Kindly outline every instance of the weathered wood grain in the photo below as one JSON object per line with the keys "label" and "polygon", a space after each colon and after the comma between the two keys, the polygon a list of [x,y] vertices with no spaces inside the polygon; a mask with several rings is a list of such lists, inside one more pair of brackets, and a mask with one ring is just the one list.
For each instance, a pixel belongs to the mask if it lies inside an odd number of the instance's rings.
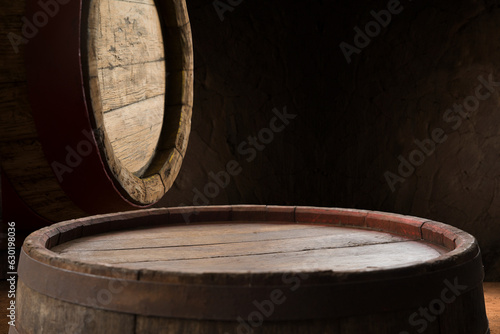
{"label": "weathered wood grain", "polygon": [[[122,314],[91,308],[79,306],[48,297],[37,292],[24,285],[23,282],[19,282],[17,289],[18,293],[16,298],[18,317],[16,323],[17,330],[21,333],[63,334],[86,333],[134,334],[135,320],[133,315]],[[88,297],[95,300],[96,305],[100,305],[96,295]]]}
{"label": "weathered wood grain", "polygon": [[[192,333],[201,333],[211,324],[215,333],[224,333],[224,330],[231,334],[236,332],[234,323],[228,322],[201,321],[195,322],[188,320],[174,319],[164,319],[149,317],[137,317],[136,326],[136,333],[176,333],[183,329],[186,331],[193,328]],[[491,332],[491,334],[496,334],[500,333],[500,283],[492,282],[484,282],[484,294]],[[336,321],[328,325],[320,325],[323,323],[318,321],[316,322],[292,322],[285,324],[267,323],[264,330],[278,326],[289,326],[286,333],[293,333],[302,334],[312,330],[311,334],[322,333],[329,333],[334,334],[339,332],[340,324]],[[353,326],[359,326],[368,317],[351,317],[343,321],[343,325],[344,331],[353,330]],[[8,285],[5,281],[0,283],[0,294],[6,297],[8,290]],[[411,325],[405,323],[397,327],[397,331],[389,332],[398,334],[401,331],[409,329]],[[7,334],[9,325],[5,322],[0,322],[0,333]],[[409,310],[401,312],[401,319],[406,319],[416,310]],[[4,298],[0,300],[1,308],[7,308],[8,299]],[[377,327],[386,326],[379,323]],[[372,315],[371,320],[376,320]],[[428,328],[429,333],[433,333]]]}
{"label": "weathered wood grain", "polygon": [[142,64],[155,61],[164,63],[164,47],[158,13],[153,0],[145,0],[138,2],[114,0],[104,0],[100,1],[92,1],[90,9],[89,24],[89,42],[91,47],[89,51],[93,57],[89,60],[89,65],[98,69],[118,67],[135,64]]}
{"label": "weathered wood grain", "polygon": [[[81,238],[54,248],[53,251],[70,260],[91,263],[95,262],[103,264],[134,269],[143,269],[177,271],[200,273],[212,270],[218,270],[230,272],[245,272],[249,270],[262,272],[316,270],[375,270],[405,266],[413,262],[424,262],[445,253],[444,249],[421,242],[413,242],[409,239],[375,231],[363,231],[345,228],[313,227],[294,225],[292,229],[287,225],[237,223],[232,226],[213,224],[204,226],[166,227],[162,229],[144,230],[135,230],[133,235],[127,234],[127,239],[118,232],[108,234],[96,242],[93,237]],[[226,234],[239,228],[248,233]],[[201,232],[204,236],[195,236]],[[203,230],[195,232],[199,228]]]}
{"label": "weathered wood grain", "polygon": [[163,38],[158,14],[153,0],[137,2],[114,0],[92,1],[89,17],[88,46],[89,50],[89,74],[99,82],[92,86],[91,92],[94,113],[103,113],[103,124],[98,124],[107,134],[113,150],[109,155],[115,155],[125,168],[134,173],[145,167],[149,162],[155,151],[160,134],[165,104],[166,71]]}
{"label": "weathered wood grain", "polygon": [[[101,150],[109,169],[125,192],[133,201],[146,204],[154,203],[172,186],[181,166],[190,131],[193,89],[193,75],[179,77],[179,68],[174,64],[190,63],[186,68],[192,69],[192,41],[187,9],[183,1],[167,1],[156,8],[154,0],[135,2],[108,0],[104,1],[92,1],[90,5],[88,37],[88,71],[94,118]],[[173,13],[165,13],[166,8],[181,11]],[[181,104],[186,101],[186,108]]]}
{"label": "weathered wood grain", "polygon": [[[147,62],[138,64],[118,66],[112,69],[106,68],[98,70],[99,75],[100,89],[106,96],[102,100],[102,113],[111,113],[118,109],[121,109],[142,101],[160,96],[164,96],[165,92],[165,73],[164,60],[157,62]],[[154,122],[144,122],[147,124],[161,124],[162,120],[159,118]],[[148,108],[143,108],[142,116],[148,113]]]}
{"label": "weathered wood grain", "polygon": [[141,101],[125,107],[117,109],[105,114],[106,129],[110,138],[114,153],[124,166],[134,173],[142,169],[150,160],[156,149],[162,126],[162,122],[164,109],[164,95],[159,95]]}
{"label": "weathered wood grain", "polygon": [[[485,334],[487,327],[481,283],[481,267],[478,245],[470,235],[446,225],[406,216],[376,213],[376,222],[363,220],[374,215],[365,211],[311,208],[278,208],[263,206],[220,206],[221,215],[216,214],[218,207],[199,207],[191,209],[207,220],[181,225],[176,214],[187,213],[187,209],[156,209],[133,213],[113,214],[71,221],[45,228],[31,235],[24,246],[25,255],[39,262],[25,259],[26,268],[20,268],[21,288],[26,295],[34,293],[35,304],[23,307],[22,312],[32,312],[38,306],[56,308],[64,304],[64,312],[75,312],[77,321],[85,314],[107,315],[111,310],[110,323],[118,323],[121,316],[126,325],[130,316],[134,316],[133,333],[286,333],[411,333],[419,329],[410,317],[443,296],[444,278],[460,277],[460,284],[469,284],[453,303],[447,303],[446,310],[426,322],[427,334]],[[20,334],[30,334],[45,321],[50,321],[50,333],[59,333],[62,323],[44,313],[24,316],[22,326],[30,330]],[[117,294],[106,292],[118,300],[107,305],[89,305],[85,298],[92,298],[104,286],[115,288],[117,283],[128,287]],[[285,299],[270,306],[268,301],[276,291]],[[424,238],[418,237],[408,226],[425,229]],[[34,277],[37,272],[52,283],[47,285]],[[82,334],[95,333],[96,329],[85,328]],[[127,229],[120,230],[115,222],[125,224]],[[304,211],[313,218],[310,222],[305,219]],[[252,221],[241,220],[246,216],[253,217]],[[27,298],[21,296],[22,303],[28,303]],[[82,289],[74,290],[75,283]]]}
{"label": "weathered wood grain", "polygon": [[[74,252],[84,250],[92,251],[107,250],[114,250],[144,247],[145,240],[148,247],[156,248],[161,247],[208,245],[217,244],[230,244],[257,241],[274,241],[292,239],[306,239],[318,237],[332,237],[338,246],[354,246],[364,243],[383,243],[405,241],[409,239],[384,233],[372,233],[372,231],[358,231],[347,228],[331,229],[320,226],[305,226],[300,224],[281,226],[277,224],[263,224],[259,223],[251,224],[246,223],[234,224],[223,224],[215,222],[211,224],[196,224],[194,229],[190,226],[176,226],[149,228],[107,233],[76,239],[58,246],[51,250],[64,253]],[[348,239],[355,236],[355,240]]]}
{"label": "weathered wood grain", "polygon": [[[83,2],[81,37],[73,23],[79,22],[77,6],[60,4],[59,10],[66,13],[51,17],[46,29],[13,47],[9,38],[22,38],[24,22],[33,16],[27,10],[37,10],[39,3],[33,3],[32,9],[24,1],[4,2],[0,5],[0,30],[5,35],[0,41],[0,149],[2,167],[22,200],[39,215],[53,221],[82,217],[89,213],[104,212],[109,209],[93,209],[89,198],[69,183],[61,184],[60,172],[52,168],[56,161],[68,176],[75,170],[66,165],[68,150],[74,150],[81,139],[76,138],[85,129],[95,137],[91,139],[92,159],[84,160],[100,167],[99,159],[103,159],[103,168],[96,174],[75,178],[101,180],[88,188],[97,188],[104,183],[114,199],[110,200],[109,210],[125,210],[152,204],[159,200],[172,185],[180,169],[188,140],[191,122],[193,75],[184,76],[179,80],[178,73],[170,78],[168,72],[180,71],[176,64],[190,64],[184,68],[192,70],[193,53],[188,15],[184,1],[167,1],[158,7],[153,0],[124,1],[116,0]],[[39,50],[41,60],[49,63],[38,68],[59,67],[50,62],[57,47],[50,47],[46,50],[36,49],[43,45],[65,37],[82,43],[71,43],[71,56],[80,57],[80,61],[68,62],[68,87],[73,87],[80,104],[79,116],[88,109],[91,123],[84,114],[80,122],[61,124],[66,129],[74,130],[59,136],[52,128],[56,122],[38,116],[47,109],[46,101],[35,93],[44,90],[57,92],[62,88],[54,84],[67,81],[59,79],[44,83],[43,79],[49,73],[38,75],[36,52],[27,53],[27,49]],[[163,41],[164,37],[175,48],[167,50]],[[177,101],[191,101],[187,106],[176,105]],[[53,150],[56,145],[49,145],[55,140],[62,145]],[[35,84],[27,79],[30,75],[36,77]],[[78,77],[83,73],[83,88]],[[169,69],[165,58],[173,63]],[[169,117],[164,116],[167,105]],[[82,87],[85,91],[85,99],[81,94]],[[63,79],[66,71],[59,71]],[[172,33],[166,34],[166,26]],[[85,173],[81,167],[77,173]],[[62,28],[52,29],[60,24]]]}

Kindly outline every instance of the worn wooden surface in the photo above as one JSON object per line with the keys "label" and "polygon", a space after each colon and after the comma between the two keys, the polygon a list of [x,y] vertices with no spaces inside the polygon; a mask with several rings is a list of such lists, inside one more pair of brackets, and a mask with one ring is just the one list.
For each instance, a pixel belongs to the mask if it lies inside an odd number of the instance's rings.
{"label": "worn wooden surface", "polygon": [[104,113],[104,125],[114,152],[125,168],[133,172],[137,172],[148,164],[155,150],[160,134],[165,104],[166,71],[163,41],[159,17],[153,0],[134,2],[116,0],[92,1],[89,17],[88,45],[89,49],[89,70],[91,79],[98,81],[91,89],[94,113]]}
{"label": "worn wooden surface", "polygon": [[178,75],[193,70],[193,54],[190,26],[185,2],[178,0],[157,4],[152,0],[143,0],[134,2],[118,0],[107,0],[89,2],[86,46],[88,50],[85,61],[93,110],[91,116],[96,124],[97,140],[103,157],[125,196],[137,204],[151,204],[159,200],[172,185],[180,169],[187,146],[190,131],[193,94],[193,75]]}
{"label": "worn wooden surface", "polygon": [[92,107],[92,115],[98,134],[97,139],[103,156],[110,172],[121,186],[125,196],[140,204],[151,204],[160,199],[167,190],[158,174],[142,179],[141,177],[155,155],[164,117],[166,77],[165,58],[162,31],[157,10],[152,0],[135,2],[110,0],[89,2],[86,46],[88,50],[85,57]]}
{"label": "worn wooden surface", "polygon": [[116,232],[82,238],[58,246],[51,250],[69,260],[110,265],[134,269],[145,269],[179,271],[192,273],[215,272],[267,272],[321,270],[374,270],[404,266],[414,262],[424,262],[445,253],[445,249],[423,242],[375,231],[366,231],[347,228],[335,228],[322,226],[290,225],[268,223],[254,224],[236,222],[231,224],[194,225],[173,227],[163,227],[123,232]]}
{"label": "worn wooden surface", "polygon": [[[19,300],[22,304],[19,328],[30,334],[46,322],[47,333],[66,332],[69,323],[83,329],[82,333],[101,333],[101,320],[106,333],[218,333],[251,332],[263,334],[292,333],[396,333],[415,330],[415,323],[410,321],[413,314],[443,295],[443,281],[458,277],[466,287],[448,302],[443,313],[427,321],[428,334],[486,334],[486,325],[479,248],[473,237],[453,227],[419,218],[375,212],[329,208],[255,206],[223,206],[142,210],[138,212],[112,214],[60,223],[37,231],[24,243],[23,266],[20,270]],[[273,311],[263,311],[256,303],[272,298],[276,291],[286,297],[282,302],[273,302]],[[65,311],[58,315],[35,312],[47,305],[52,309]],[[186,223],[184,219],[190,211],[197,222]],[[95,327],[87,326],[89,319],[98,319]],[[130,314],[135,318],[133,325],[129,324]],[[269,315],[256,315],[256,310]],[[258,323],[247,326],[254,319]],[[36,278],[43,275],[45,281]]]}
{"label": "worn wooden surface", "polygon": [[[488,318],[490,325],[491,334],[500,334],[500,282],[484,282],[484,294]],[[136,326],[143,329],[142,334],[145,332],[144,328],[151,329],[151,328],[162,327],[158,329],[158,333],[169,333],[169,328],[173,328],[174,324],[163,324],[158,321],[156,322],[147,321],[150,320],[144,317],[139,317]],[[5,310],[7,307],[8,299],[6,298],[8,289],[8,284],[4,281],[0,281],[0,306],[2,310],[2,315],[5,314]],[[9,327],[4,318],[0,323],[0,334],[8,334]],[[298,333],[307,333],[304,325],[300,326],[300,324],[293,324],[292,328],[289,329],[290,331],[297,326],[304,331]],[[185,321],[183,326],[187,326],[189,322]],[[332,330],[327,333],[337,333]],[[177,326],[182,322],[178,321]],[[349,322],[354,321],[352,318]],[[330,327],[334,327],[332,324]]]}
{"label": "worn wooden surface", "polygon": [[79,333],[103,333],[130,334],[134,334],[134,324],[135,320],[133,315],[128,315],[79,306],[79,305],[70,304],[48,297],[30,289],[20,282],[18,284],[18,292],[17,323],[16,328],[22,333],[70,334]]}
{"label": "worn wooden surface", "polygon": [[[500,334],[500,282],[484,282],[484,294],[488,318],[490,325],[491,334]],[[177,328],[181,326],[186,327],[190,325],[190,321],[183,321],[179,320],[175,323],[164,321],[152,321],[146,317],[139,317],[136,323],[137,329],[137,333],[147,333],[147,329],[155,333],[171,333],[172,328]],[[6,281],[0,281],[0,306],[2,310],[2,315],[4,314],[8,304],[7,294],[8,288]],[[288,330],[291,332],[294,328],[301,331],[296,333],[307,333],[307,326],[311,327],[311,323],[293,323]],[[0,334],[8,334],[9,325],[3,318],[0,322]],[[329,329],[328,333],[338,333],[338,324],[331,324],[329,325],[323,325],[325,329]],[[362,320],[361,319],[350,319],[345,321],[345,326],[354,326],[356,321]],[[68,324],[70,329],[72,324]],[[318,329],[318,325],[313,327]],[[73,322],[73,326],[77,325]],[[336,331],[332,331],[334,327]]]}

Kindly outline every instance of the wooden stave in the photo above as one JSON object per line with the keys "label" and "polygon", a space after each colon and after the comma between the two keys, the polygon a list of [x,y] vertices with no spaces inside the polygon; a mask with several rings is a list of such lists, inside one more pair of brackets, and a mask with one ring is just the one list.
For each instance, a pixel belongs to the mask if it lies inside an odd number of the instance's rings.
{"label": "wooden stave", "polygon": [[[53,309],[62,309],[74,311],[77,316],[51,316],[51,320],[42,333],[63,333],[68,334],[77,332],[81,333],[112,334],[147,334],[151,333],[168,334],[174,333],[181,334],[195,333],[206,334],[237,333],[237,323],[220,321],[180,319],[170,319],[129,315],[100,310],[83,310],[79,306],[54,299],[49,299],[25,286],[20,282],[20,290],[31,295],[28,301],[32,303],[30,310],[35,315],[39,312],[35,305],[42,303]],[[408,327],[407,321],[396,321],[394,316],[406,319],[414,310],[403,310],[395,315],[377,314],[362,316],[354,316],[338,319],[331,319],[279,322],[267,321],[260,327],[254,329],[254,333],[265,334],[287,333],[294,334],[308,334],[327,333],[332,334],[365,333],[368,327],[371,333],[375,334],[398,333]],[[470,330],[461,326],[461,321],[452,322],[458,320],[454,317],[442,317],[451,324],[449,328],[441,328],[438,321],[432,322],[424,333],[483,334],[489,334],[489,329],[483,332]],[[480,302],[473,297],[482,294],[482,286],[464,295],[465,299],[456,302]],[[10,334],[29,334],[34,332],[18,327],[10,328]],[[59,327],[55,325],[64,321],[65,325]],[[465,318],[466,314],[460,314]]]}
{"label": "wooden stave", "polygon": [[[236,333],[238,324],[234,322],[228,322],[204,320],[174,319],[128,315],[99,310],[82,310],[76,305],[52,299],[48,299],[20,283],[20,290],[31,295],[28,301],[35,305],[42,303],[53,309],[60,309],[71,310],[78,316],[52,316],[50,321],[43,333],[63,333],[68,334],[77,332],[82,333],[111,334],[148,334],[152,333],[165,334],[187,334],[194,333],[207,334]],[[408,326],[407,321],[396,321],[395,317],[407,318],[414,310],[404,310],[396,314],[376,314],[364,316],[355,316],[338,319],[323,319],[319,320],[278,322],[266,321],[261,327],[253,329],[255,334],[267,334],[286,333],[291,334],[312,334],[323,333],[336,334],[365,333],[367,329],[374,334],[401,333]],[[463,327],[461,321],[453,317],[443,317],[452,327],[444,328],[439,325],[439,321],[432,322],[424,333],[483,334],[490,334],[489,328],[482,332]],[[479,303],[483,293],[482,286],[464,295],[465,299],[456,301],[462,303]],[[10,327],[9,334],[29,334],[34,332],[19,327]],[[25,312],[37,315],[39,309],[32,307]],[[64,321],[66,325],[60,326],[55,325]],[[481,296],[479,299],[474,299],[475,294]],[[467,314],[461,313],[462,318],[466,318]]]}
{"label": "wooden stave", "polygon": [[[19,54],[15,54],[8,40],[4,39],[0,46],[0,52],[6,54],[8,60],[0,68],[0,79],[3,93],[0,97],[0,114],[1,126],[0,151],[3,169],[24,201],[39,215],[53,221],[60,221],[94,214],[148,207],[158,201],[172,185],[181,165],[188,141],[192,108],[193,67],[192,44],[189,21],[185,2],[180,0],[164,0],[159,7],[181,11],[161,14],[166,23],[163,35],[168,38],[167,45],[171,46],[175,53],[169,52],[170,57],[182,57],[172,62],[171,72],[185,74],[180,77],[175,75],[168,79],[169,86],[177,88],[169,93],[171,103],[166,106],[174,117],[165,121],[166,125],[181,121],[180,131],[172,126],[164,126],[165,130],[161,137],[162,144],[152,167],[142,178],[132,175],[122,168],[114,174],[115,166],[109,164],[113,155],[103,154],[106,144],[101,132],[84,120],[83,130],[90,130],[94,138],[89,140],[96,155],[85,160],[93,159],[94,169],[83,170],[84,168],[75,169],[71,176],[74,182],[66,186],[57,181],[49,161],[61,161],[47,153],[53,146],[40,138],[40,131],[57,133],[57,129],[49,128],[39,116],[37,121],[29,102],[30,93],[37,92],[37,87],[28,77],[35,78],[40,75],[31,69],[39,67],[35,60],[26,60],[31,70],[27,71],[22,58],[30,57],[30,50],[37,50],[37,43],[47,47],[43,41],[43,31],[50,28],[40,29],[39,34],[26,45],[21,45]],[[4,3],[5,31],[21,32],[22,24],[21,18],[38,9],[34,2],[25,10],[25,3]],[[78,7],[80,2],[61,5],[59,14],[52,18],[48,26],[57,20],[63,20],[64,12],[79,11]],[[86,138],[68,140],[74,146]],[[168,31],[177,29],[178,36]],[[92,184],[94,174],[100,174]],[[78,54],[79,45],[72,54]],[[11,111],[20,116],[13,117]],[[80,71],[79,67],[71,70]],[[82,99],[81,103],[89,103]]]}
{"label": "wooden stave", "polygon": [[[157,225],[165,223],[164,217],[168,214],[169,224],[185,224],[183,214],[196,211],[200,214],[193,216],[193,221],[219,221],[224,217],[230,220],[245,220],[264,221],[268,219],[291,223],[305,220],[313,224],[327,224],[327,216],[343,216],[342,221],[330,220],[336,226],[355,226],[380,230],[381,226],[380,221],[384,219],[394,222],[400,220],[411,228],[419,224],[429,240],[439,243],[443,246],[452,239],[454,250],[432,261],[424,268],[400,268],[396,270],[387,270],[379,275],[360,273],[311,273],[307,281],[314,280],[315,284],[331,284],[336,278],[341,285],[347,282],[361,282],[373,279],[387,279],[399,276],[406,277],[449,268],[458,263],[466,264],[474,257],[479,258],[479,265],[475,269],[481,268],[479,247],[473,237],[464,232],[446,225],[418,218],[357,210],[290,207],[244,206],[226,206],[222,207],[207,207],[146,210],[142,216],[137,212],[132,213],[107,215],[58,224],[53,229],[46,228],[31,235],[23,247],[31,257],[62,269],[75,270],[75,263],[68,263],[63,259],[57,259],[45,246],[50,248],[56,244],[98,232],[120,229],[126,221],[131,226]],[[236,278],[231,275],[218,275],[215,279],[209,275],[193,277],[179,273],[149,273],[144,270],[141,274],[141,280],[151,283],[168,282],[168,278],[174,275],[176,284],[204,284],[211,279],[225,285],[244,284],[251,282],[255,286],[277,283],[280,278],[265,274],[241,275]],[[142,314],[137,317],[174,326],[170,322],[177,322],[194,330],[202,325],[211,328],[209,324],[216,326],[206,333],[215,333],[223,326],[227,330],[235,326],[225,319],[193,320],[200,319],[200,315],[171,319],[154,317]],[[90,268],[85,265],[77,264],[80,271],[93,275],[100,275],[110,278],[123,277],[134,281],[139,276],[136,271],[94,265]],[[285,323],[302,320],[310,325],[320,320],[322,326],[336,326],[335,316],[325,317],[321,319],[300,319],[303,314],[298,314],[299,319],[273,319],[266,328],[275,328],[268,333],[281,333],[276,327],[280,323],[284,334]],[[476,283],[463,297],[475,295],[476,304],[471,308],[472,312],[476,305],[484,305],[481,292],[482,270],[479,278],[475,277]],[[482,334],[487,322],[485,317],[471,333]],[[352,318],[362,319],[366,314],[356,314],[347,317],[352,323]],[[394,321],[393,314],[385,312],[388,321]],[[462,333],[458,328],[456,332],[450,329],[441,333]],[[113,218],[119,220],[108,225]],[[322,292],[316,291],[317,297]],[[449,314],[444,318],[453,316]],[[479,314],[484,315],[479,309]]]}

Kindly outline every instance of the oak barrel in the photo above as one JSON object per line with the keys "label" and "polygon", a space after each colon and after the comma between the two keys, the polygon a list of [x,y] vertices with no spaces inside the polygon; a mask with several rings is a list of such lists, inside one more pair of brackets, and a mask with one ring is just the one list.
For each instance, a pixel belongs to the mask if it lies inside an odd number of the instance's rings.
{"label": "oak barrel", "polygon": [[47,220],[58,221],[102,213],[122,211],[146,207],[158,201],[172,185],[181,165],[189,137],[193,99],[193,52],[190,26],[185,0],[143,0],[135,1],[113,0],[44,0],[40,1],[2,1],[0,8],[0,31],[4,32],[0,44],[0,151],[2,168],[20,197],[36,213]]}
{"label": "oak barrel", "polygon": [[483,273],[480,250],[474,237],[451,226],[420,218],[369,211],[329,208],[254,206],[216,206],[167,209],[150,209],[137,212],[110,214],[59,223],[31,234],[25,241],[20,262],[16,302],[16,322],[10,333],[104,333],[108,334],[167,333],[277,333],[296,334],[319,333],[395,333],[484,334],[488,332],[482,285]]}

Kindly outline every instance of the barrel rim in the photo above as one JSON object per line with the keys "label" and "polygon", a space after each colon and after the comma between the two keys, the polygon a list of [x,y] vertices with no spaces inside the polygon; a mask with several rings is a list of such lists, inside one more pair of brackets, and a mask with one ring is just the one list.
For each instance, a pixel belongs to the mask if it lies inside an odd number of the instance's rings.
{"label": "barrel rim", "polygon": [[[108,214],[58,223],[33,233],[24,242],[19,269],[20,280],[30,288],[40,293],[72,303],[114,311],[141,315],[197,319],[233,320],[238,316],[251,311],[252,301],[268,298],[275,290],[287,290],[284,277],[302,279],[300,286],[269,320],[290,320],[339,317],[343,315],[362,314],[375,308],[381,311],[396,310],[401,307],[417,307],[439,296],[444,284],[461,284],[467,287],[465,293],[478,288],[484,277],[478,244],[473,236],[454,227],[420,218],[387,213],[348,209],[330,208],[234,205],[229,206],[189,207],[152,209],[136,212]],[[414,233],[419,230],[431,242],[447,248],[451,251],[435,259],[406,267],[369,271],[286,272],[272,273],[220,273],[192,274],[162,271],[135,270],[82,263],[63,259],[49,249],[54,246],[81,237],[108,231],[139,227],[206,223],[225,221],[242,221],[286,223],[304,223],[343,227],[351,227],[381,231],[385,228],[400,233]],[[104,305],[90,305],[87,293],[97,294],[110,286],[116,287],[121,285],[127,287]],[[199,296],[208,303],[221,301],[216,310],[208,309],[193,296]],[[185,222],[184,216],[191,213],[196,213],[191,221]],[[332,298],[341,298],[343,303],[332,303]],[[385,299],[383,292],[389,290],[393,294]],[[70,283],[54,284],[57,279]],[[349,296],[355,296],[354,300],[348,302]],[[236,299],[249,302],[236,303]],[[380,224],[385,218],[387,225]],[[76,284],[82,289],[73,289]]]}
{"label": "barrel rim", "polygon": [[[198,223],[247,221],[256,222],[272,222],[312,224],[373,230],[405,236],[415,236],[416,232],[420,234],[420,239],[448,249],[450,251],[434,259],[425,262],[425,273],[430,268],[435,271],[468,261],[474,258],[480,250],[477,240],[470,234],[450,225],[421,218],[389,213],[361,210],[336,208],[267,206],[251,205],[233,205],[231,206],[212,206],[165,208],[157,208],[121,213],[113,213],[71,220],[48,226],[29,235],[22,246],[25,252],[39,261],[60,268],[67,268],[67,261],[50,250],[57,245],[82,237],[119,230],[166,225],[186,225]],[[369,273],[371,280],[379,271],[380,278],[386,275],[410,275],[422,272],[422,267],[410,265],[393,269],[374,270],[367,272],[356,271],[351,273],[349,279]],[[80,267],[85,267],[85,273],[112,276],[113,268],[93,263],[91,270],[81,262]],[[138,276],[138,270],[120,268],[120,275]],[[260,276],[268,278],[267,274],[252,273],[255,278]],[[191,215],[190,220],[185,222],[186,215]],[[388,222],[385,226],[381,224],[384,218]],[[402,225],[407,229],[398,229]],[[79,265],[77,261],[70,262]]]}

